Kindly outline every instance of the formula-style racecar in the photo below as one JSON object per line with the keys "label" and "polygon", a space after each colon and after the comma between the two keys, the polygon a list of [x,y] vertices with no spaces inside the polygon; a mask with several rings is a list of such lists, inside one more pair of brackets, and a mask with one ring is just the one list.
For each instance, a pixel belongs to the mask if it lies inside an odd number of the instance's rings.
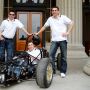
{"label": "formula-style racecar", "polygon": [[[21,82],[21,81],[30,79],[34,78],[35,79],[38,86],[42,88],[47,88],[51,85],[53,77],[53,72],[52,65],[48,56],[48,54],[47,50],[43,48],[39,48],[41,56],[41,59],[39,60],[36,58],[39,56],[35,57],[29,54],[25,51],[22,52],[17,55],[16,55],[12,58],[13,59],[7,62],[0,62],[0,84],[6,86],[9,84],[11,83],[9,82]],[[40,37],[36,35],[32,35],[32,40],[34,44],[39,45],[40,41]],[[35,58],[34,59],[32,62],[31,60],[31,56]],[[26,42],[28,41],[27,39]]]}

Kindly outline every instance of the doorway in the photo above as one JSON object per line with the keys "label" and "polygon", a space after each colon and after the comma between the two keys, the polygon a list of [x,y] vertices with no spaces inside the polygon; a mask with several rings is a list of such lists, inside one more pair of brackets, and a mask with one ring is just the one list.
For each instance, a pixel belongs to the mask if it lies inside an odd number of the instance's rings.
{"label": "doorway", "polygon": [[[35,33],[39,31],[42,26],[42,12],[17,12],[17,17],[24,25],[26,30],[30,33]],[[28,36],[24,33],[25,32],[21,30],[17,30],[16,37],[16,51],[23,51],[25,48],[26,43],[26,39]],[[40,34],[41,42],[42,40],[42,34]],[[41,48],[42,44],[42,41],[41,44],[39,45]]]}

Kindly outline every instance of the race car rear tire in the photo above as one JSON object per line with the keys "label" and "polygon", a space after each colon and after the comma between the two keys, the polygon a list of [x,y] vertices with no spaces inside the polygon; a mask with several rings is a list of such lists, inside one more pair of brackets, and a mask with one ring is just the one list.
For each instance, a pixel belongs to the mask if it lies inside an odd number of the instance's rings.
{"label": "race car rear tire", "polygon": [[38,64],[37,66],[36,73],[36,82],[39,87],[43,88],[47,88],[51,85],[53,77],[53,73],[52,64],[50,62],[49,58],[42,58]]}

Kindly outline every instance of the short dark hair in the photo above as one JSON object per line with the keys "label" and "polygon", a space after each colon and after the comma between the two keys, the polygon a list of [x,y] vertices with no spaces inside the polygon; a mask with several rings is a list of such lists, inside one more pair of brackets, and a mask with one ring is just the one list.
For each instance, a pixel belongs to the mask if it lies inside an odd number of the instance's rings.
{"label": "short dark hair", "polygon": [[15,10],[14,9],[10,9],[8,13],[13,12],[15,13]]}
{"label": "short dark hair", "polygon": [[59,12],[59,7],[57,6],[53,6],[52,9],[54,8],[58,8],[57,9]]}

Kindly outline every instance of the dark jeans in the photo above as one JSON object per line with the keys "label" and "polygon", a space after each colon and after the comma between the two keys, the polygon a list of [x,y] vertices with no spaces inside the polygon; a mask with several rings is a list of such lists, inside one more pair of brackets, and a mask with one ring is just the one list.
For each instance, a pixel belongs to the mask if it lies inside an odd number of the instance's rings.
{"label": "dark jeans", "polygon": [[5,51],[6,49],[7,56],[6,60],[11,60],[13,56],[13,39],[10,39],[4,38],[4,40],[0,40],[0,60],[4,62],[5,60]]}
{"label": "dark jeans", "polygon": [[58,47],[60,47],[61,53],[61,58],[60,63],[61,61],[60,72],[62,73],[66,73],[67,69],[67,41],[66,40],[64,41],[52,41],[51,43],[50,52],[50,56],[53,68],[54,71],[55,69],[55,55],[57,51]]}

